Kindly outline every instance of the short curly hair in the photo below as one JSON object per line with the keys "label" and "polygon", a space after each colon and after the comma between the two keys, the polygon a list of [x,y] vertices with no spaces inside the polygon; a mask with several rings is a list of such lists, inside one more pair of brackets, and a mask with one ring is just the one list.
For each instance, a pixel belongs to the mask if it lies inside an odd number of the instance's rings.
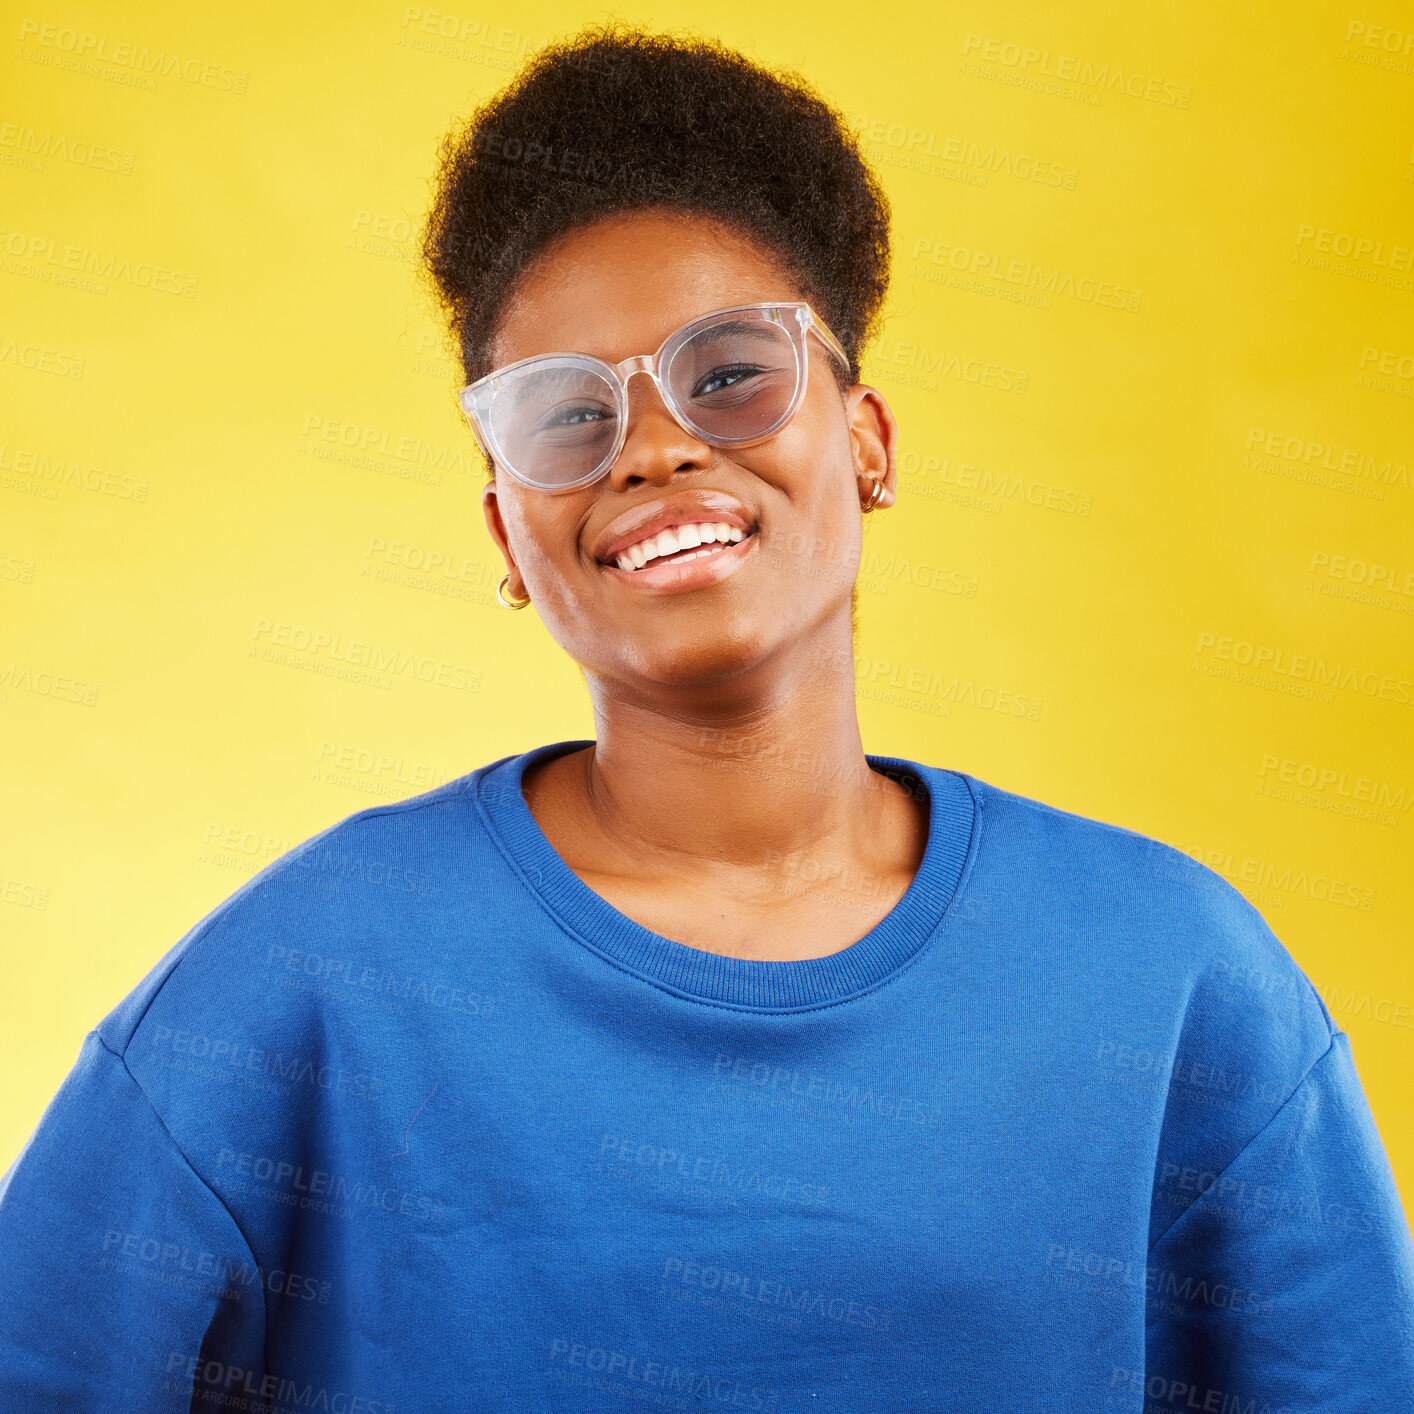
{"label": "short curly hair", "polygon": [[422,234],[423,272],[456,340],[467,384],[485,376],[501,310],[522,272],[560,235],[605,216],[656,206],[707,218],[752,237],[770,252],[839,338],[850,360],[849,379],[836,369],[841,389],[860,380],[860,354],[876,333],[890,270],[889,203],[842,116],[791,71],[771,72],[711,39],[652,33],[611,22],[593,25],[534,54],[511,83],[450,132],[439,150],[435,197]]}

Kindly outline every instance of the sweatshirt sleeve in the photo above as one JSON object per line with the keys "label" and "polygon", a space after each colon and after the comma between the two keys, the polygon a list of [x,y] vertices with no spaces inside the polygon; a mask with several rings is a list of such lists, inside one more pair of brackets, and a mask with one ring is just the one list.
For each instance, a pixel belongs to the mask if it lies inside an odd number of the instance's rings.
{"label": "sweatshirt sleeve", "polygon": [[1355,1068],[1346,1034],[1335,1031],[1330,1046],[1268,1123],[1220,1173],[1179,1173],[1168,1177],[1201,1193],[1151,1246],[1147,1274],[1147,1358],[1144,1407],[1209,1410],[1327,1411],[1414,1409],[1414,1246],[1388,1161]]}
{"label": "sweatshirt sleeve", "polygon": [[248,1390],[263,1379],[264,1281],[246,1240],[226,1207],[190,1167],[124,1062],[92,1031],[25,1147],[0,1182],[0,1409],[42,1414],[94,1414],[98,1411],[182,1411],[207,1407],[212,1384]]}

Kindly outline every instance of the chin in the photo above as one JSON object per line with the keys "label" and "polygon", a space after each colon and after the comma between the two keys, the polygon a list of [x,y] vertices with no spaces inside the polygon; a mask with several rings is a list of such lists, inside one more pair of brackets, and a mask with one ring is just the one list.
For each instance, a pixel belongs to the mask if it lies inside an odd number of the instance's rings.
{"label": "chin", "polygon": [[780,633],[780,624],[735,622],[720,618],[688,638],[665,623],[661,632],[648,632],[635,636],[633,643],[620,641],[621,655],[604,676],[627,685],[639,681],[664,687],[717,689],[764,666],[787,641]]}

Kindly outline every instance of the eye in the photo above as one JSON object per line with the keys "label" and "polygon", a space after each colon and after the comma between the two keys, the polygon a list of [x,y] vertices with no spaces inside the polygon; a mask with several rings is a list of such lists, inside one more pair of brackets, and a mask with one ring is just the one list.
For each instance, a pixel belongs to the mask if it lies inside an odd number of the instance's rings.
{"label": "eye", "polygon": [[748,363],[733,363],[715,368],[701,378],[693,389],[693,397],[702,397],[736,385],[763,372],[761,366]]}
{"label": "eye", "polygon": [[583,426],[611,415],[602,406],[594,404],[562,404],[543,416],[537,424],[536,431],[550,431],[565,427]]}

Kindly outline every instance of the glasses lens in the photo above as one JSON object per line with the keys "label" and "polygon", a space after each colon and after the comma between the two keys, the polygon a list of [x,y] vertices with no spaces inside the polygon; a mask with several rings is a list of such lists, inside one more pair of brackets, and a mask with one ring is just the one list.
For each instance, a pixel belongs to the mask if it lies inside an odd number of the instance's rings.
{"label": "glasses lens", "polygon": [[498,386],[490,408],[490,430],[504,460],[523,478],[544,487],[569,485],[592,473],[607,457],[616,439],[618,414],[613,388],[601,374],[580,366],[552,363],[515,371]]}
{"label": "glasses lens", "polygon": [[796,353],[790,334],[780,325],[764,318],[730,316],[700,328],[676,350],[663,377],[682,413],[707,439],[734,442],[764,437],[783,422],[796,391],[798,371]]}

